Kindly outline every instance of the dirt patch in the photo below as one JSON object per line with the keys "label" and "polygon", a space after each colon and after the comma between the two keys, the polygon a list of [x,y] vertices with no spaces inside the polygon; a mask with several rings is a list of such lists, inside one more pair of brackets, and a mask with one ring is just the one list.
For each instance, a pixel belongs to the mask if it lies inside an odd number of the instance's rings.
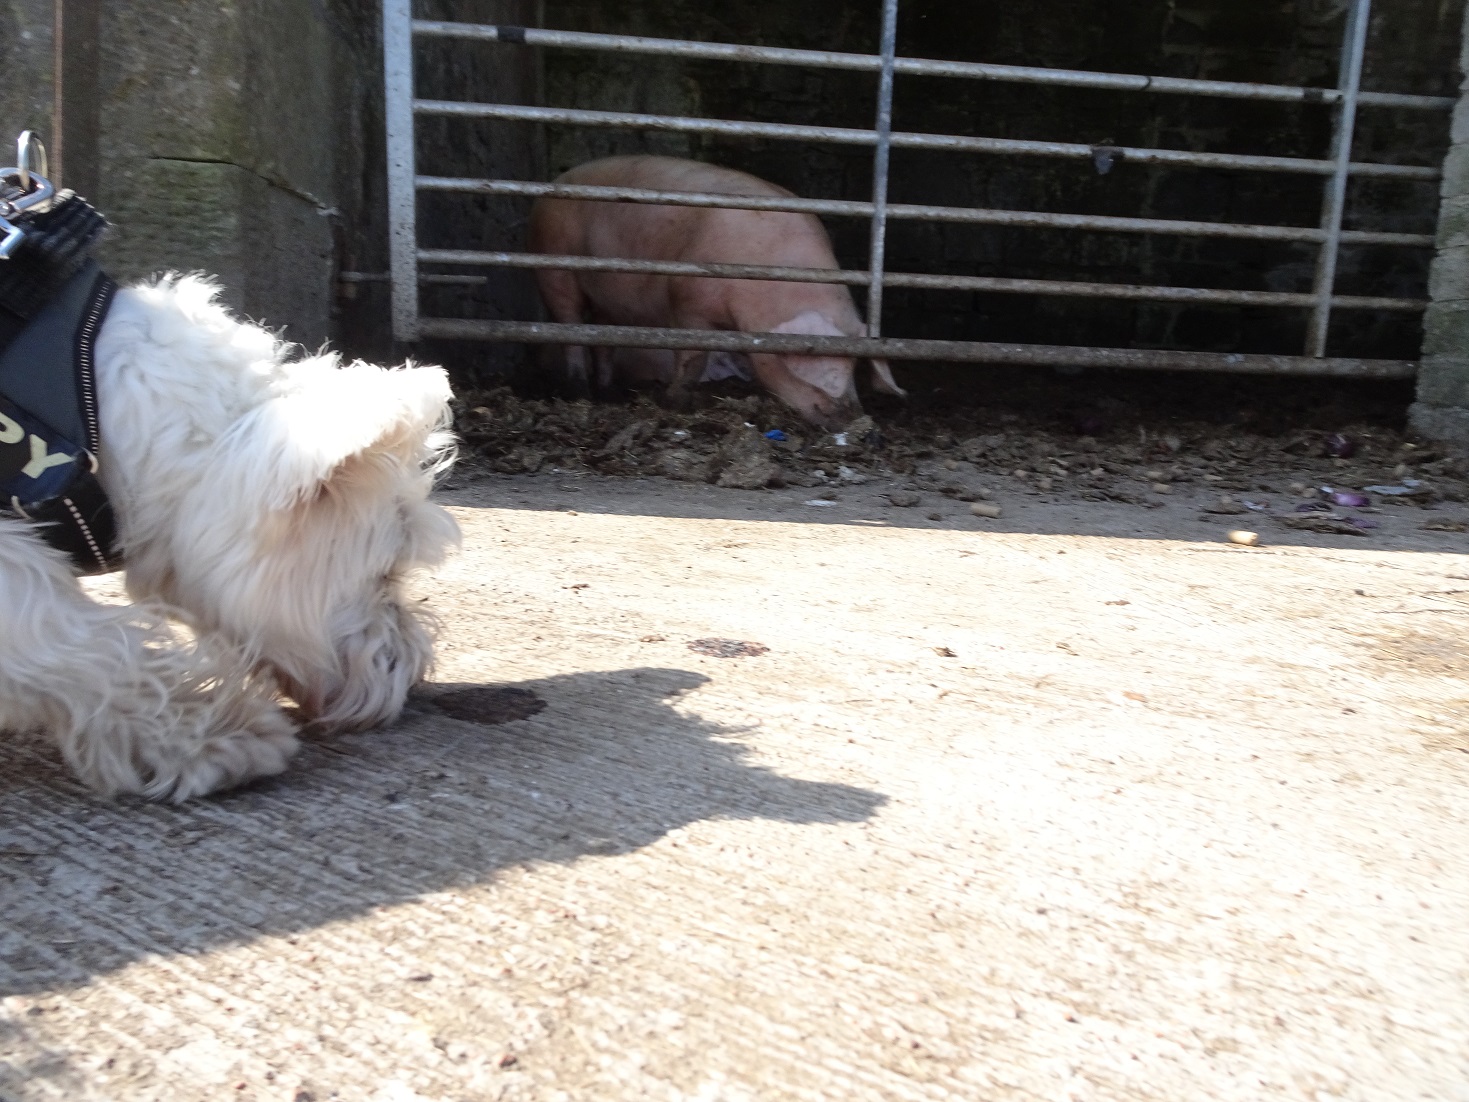
{"label": "dirt patch", "polygon": [[729,639],[707,638],[692,641],[687,644],[689,649],[697,653],[712,657],[723,658],[755,657],[768,653],[769,648],[761,644]]}

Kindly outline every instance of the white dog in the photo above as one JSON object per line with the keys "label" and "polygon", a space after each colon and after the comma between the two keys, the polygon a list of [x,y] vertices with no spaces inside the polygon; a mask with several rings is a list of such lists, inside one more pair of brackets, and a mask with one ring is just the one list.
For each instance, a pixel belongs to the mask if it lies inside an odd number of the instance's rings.
{"label": "white dog", "polygon": [[[259,326],[239,321],[217,303],[215,287],[197,277],[173,277],[118,291],[95,339],[95,375],[100,417],[96,477],[110,500],[132,606],[106,606],[88,599],[65,555],[45,543],[37,523],[0,514],[0,731],[46,730],[79,776],[100,791],[181,800],[283,770],[296,747],[296,723],[282,707],[282,692],[294,701],[302,718],[328,729],[361,729],[391,721],[432,662],[431,621],[424,608],[404,598],[404,579],[417,568],[436,565],[459,536],[453,519],[428,499],[434,475],[452,461],[446,376],[434,367],[387,370],[326,355],[292,361],[290,347]],[[41,470],[49,461],[42,443],[33,441]]]}

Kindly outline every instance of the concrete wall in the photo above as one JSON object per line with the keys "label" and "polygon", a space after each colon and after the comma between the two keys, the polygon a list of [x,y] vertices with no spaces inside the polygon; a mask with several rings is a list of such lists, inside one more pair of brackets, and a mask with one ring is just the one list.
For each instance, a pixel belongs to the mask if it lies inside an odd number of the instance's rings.
{"label": "concrete wall", "polygon": [[1461,41],[1460,71],[1466,74],[1452,122],[1452,144],[1445,161],[1438,226],[1437,251],[1430,279],[1431,305],[1425,317],[1423,353],[1418,382],[1418,399],[1410,411],[1410,422],[1421,435],[1469,447],[1469,12],[1466,16]]}
{"label": "concrete wall", "polygon": [[[96,153],[97,185],[88,196],[112,221],[101,259],[118,279],[131,280],[168,270],[209,272],[220,281],[226,302],[309,346],[325,341],[331,327],[337,242],[351,236],[364,204],[343,182],[360,172],[366,156],[353,74],[370,62],[373,37],[353,32],[376,21],[376,4],[366,0],[232,0],[208,5],[162,0],[131,0],[126,4],[101,4],[94,111],[100,136]],[[0,8],[0,47],[5,79],[0,82],[0,137],[31,124],[55,147],[52,89],[52,5],[49,0],[20,0]]]}
{"label": "concrete wall", "polygon": [[322,5],[289,0],[243,0],[206,4],[181,4],[174,0],[132,0],[103,6],[100,99],[100,191],[95,200],[116,224],[104,250],[104,264],[120,279],[141,278],[162,268],[206,271],[218,276],[230,303],[308,345],[326,340],[332,279],[336,160],[354,152],[338,139],[338,97],[331,64],[332,44],[328,13]]}

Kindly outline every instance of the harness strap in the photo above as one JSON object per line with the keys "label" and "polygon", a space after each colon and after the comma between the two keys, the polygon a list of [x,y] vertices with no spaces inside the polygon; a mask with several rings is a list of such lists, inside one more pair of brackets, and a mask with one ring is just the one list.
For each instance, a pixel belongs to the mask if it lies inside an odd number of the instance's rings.
{"label": "harness strap", "polygon": [[[43,539],[67,553],[82,574],[106,573],[121,566],[114,515],[97,476],[100,434],[95,373],[95,342],[118,286],[91,261],[86,261],[67,284],[5,343],[0,338],[0,509],[36,522]],[[5,325],[7,311],[0,309],[0,325]]]}

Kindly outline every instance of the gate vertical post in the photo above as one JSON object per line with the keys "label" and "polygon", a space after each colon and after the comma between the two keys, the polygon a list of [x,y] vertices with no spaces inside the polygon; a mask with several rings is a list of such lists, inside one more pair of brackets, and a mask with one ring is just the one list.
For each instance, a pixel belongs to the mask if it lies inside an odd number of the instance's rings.
{"label": "gate vertical post", "polygon": [[1339,68],[1338,88],[1342,95],[1336,113],[1331,159],[1335,162],[1333,172],[1328,179],[1321,224],[1326,236],[1319,252],[1314,284],[1316,300],[1309,323],[1306,354],[1315,357],[1325,356],[1339,251],[1367,31],[1370,20],[1371,0],[1353,0],[1347,19]]}
{"label": "gate vertical post", "polygon": [[393,333],[397,342],[414,343],[419,337],[419,315],[416,213],[416,185],[413,60],[412,0],[383,0],[383,32],[388,213]]}
{"label": "gate vertical post", "polygon": [[873,209],[871,227],[869,270],[870,276],[867,317],[868,336],[880,338],[885,262],[885,238],[892,125],[892,112],[898,0],[884,0],[880,46],[881,64],[876,123],[876,145],[874,157]]}
{"label": "gate vertical post", "polygon": [[1435,258],[1430,272],[1429,289],[1430,304],[1424,316],[1424,337],[1418,377],[1417,399],[1409,411],[1409,425],[1419,435],[1462,447],[1469,447],[1469,10],[1466,10],[1461,36],[1460,73],[1463,78],[1459,99],[1452,118],[1450,146],[1443,165]]}

